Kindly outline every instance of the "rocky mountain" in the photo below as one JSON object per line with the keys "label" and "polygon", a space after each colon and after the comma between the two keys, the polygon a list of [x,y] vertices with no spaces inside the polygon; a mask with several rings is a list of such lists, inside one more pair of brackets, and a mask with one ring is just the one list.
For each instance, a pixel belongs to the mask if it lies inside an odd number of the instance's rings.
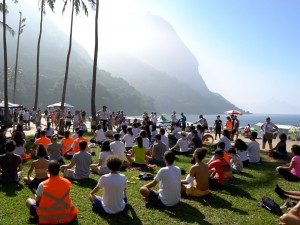
{"label": "rocky mountain", "polygon": [[[169,113],[174,110],[192,114],[204,113],[206,114],[219,113],[232,108],[238,108],[218,94],[210,92],[198,71],[198,63],[195,57],[182,41],[170,24],[158,16],[148,14],[141,20],[143,24],[137,32],[148,32],[149,36],[144,44],[140,45],[131,52],[104,52],[100,48],[98,66],[102,69],[97,78],[97,105],[107,104],[111,110],[123,109],[129,114],[136,114],[146,111],[153,111]],[[60,101],[65,67],[68,43],[68,36],[58,28],[53,22],[48,19],[46,14],[44,24],[41,47],[40,70],[40,93],[39,104],[42,108],[49,104]],[[7,16],[7,22],[17,30],[19,11],[21,11],[26,19],[26,26],[21,37],[20,46],[19,66],[20,70],[18,85],[17,102],[31,107],[33,103],[35,86],[36,52],[39,27],[39,11],[35,9],[25,1],[21,1],[17,4],[9,4],[10,12]],[[70,62],[69,78],[66,101],[81,109],[90,109],[90,95],[92,71],[92,59],[85,49],[73,40],[73,45]],[[8,36],[9,67],[14,68],[16,43],[17,39]],[[4,55],[0,54],[1,62]],[[0,86],[0,99],[2,88]],[[0,65],[1,71],[4,65]],[[12,87],[12,81],[9,86]],[[2,53],[2,45],[0,50]]]}

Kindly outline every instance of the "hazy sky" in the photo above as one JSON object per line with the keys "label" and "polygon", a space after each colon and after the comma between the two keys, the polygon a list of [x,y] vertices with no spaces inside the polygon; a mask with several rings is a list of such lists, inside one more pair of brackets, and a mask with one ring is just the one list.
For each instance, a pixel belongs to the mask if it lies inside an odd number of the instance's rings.
{"label": "hazy sky", "polygon": [[[298,97],[300,78],[300,0],[294,0],[171,0],[100,0],[100,21],[102,29],[105,33],[105,40],[118,40],[127,36],[116,33],[120,29],[124,32],[134,30],[135,22],[139,16],[149,12],[160,16],[170,23],[186,45],[196,57],[199,63],[199,71],[210,90],[219,93],[231,102],[244,109],[254,112],[300,114],[300,107]],[[93,48],[93,12],[91,12],[88,20],[82,16],[78,17],[75,22],[75,38],[82,43],[91,52]],[[69,16],[65,15],[61,22],[61,10],[58,5],[55,16],[48,13],[47,15],[56,21],[65,31],[69,33]],[[113,46],[117,48],[132,48],[136,40],[132,40],[127,46]],[[35,5],[36,0],[31,0]]]}

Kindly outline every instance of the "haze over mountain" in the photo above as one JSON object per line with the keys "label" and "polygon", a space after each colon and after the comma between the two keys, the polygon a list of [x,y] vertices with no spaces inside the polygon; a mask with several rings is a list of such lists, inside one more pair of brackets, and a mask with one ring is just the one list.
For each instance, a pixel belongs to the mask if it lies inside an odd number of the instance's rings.
{"label": "haze over mountain", "polygon": [[[143,19],[133,34],[148,34],[146,41],[140,37],[141,42],[136,43],[136,47],[127,53],[114,50],[104,51],[100,48],[98,66],[105,70],[98,74],[97,99],[97,105],[107,104],[111,110],[122,109],[131,114],[149,110],[161,112],[182,111],[188,113],[221,113],[229,109],[238,108],[218,94],[210,92],[198,71],[198,63],[195,57],[178,36],[172,26],[160,17],[149,13]],[[41,74],[40,99],[39,104],[43,107],[54,102],[60,101],[62,89],[62,82],[65,70],[65,63],[68,44],[68,36],[57,28],[53,22],[47,19],[47,14],[44,23],[41,47]],[[22,71],[21,84],[18,88],[17,101],[29,106],[33,104],[36,64],[36,48],[39,25],[39,12],[24,0],[17,5],[9,4],[10,12],[7,16],[7,22],[16,29],[18,25],[18,11],[22,11],[26,21],[26,26],[20,42],[20,48],[19,67]],[[71,56],[68,88],[66,101],[81,109],[90,109],[90,88],[92,72],[92,59],[84,48],[74,41]],[[9,60],[9,66],[14,67],[16,39],[8,36]],[[1,61],[4,54],[0,54]],[[106,44],[101,42],[100,47]],[[122,41],[131,39],[127,37]],[[108,70],[111,74],[104,72]],[[0,65],[1,70],[4,65]],[[93,36],[93,30],[90,35]]]}

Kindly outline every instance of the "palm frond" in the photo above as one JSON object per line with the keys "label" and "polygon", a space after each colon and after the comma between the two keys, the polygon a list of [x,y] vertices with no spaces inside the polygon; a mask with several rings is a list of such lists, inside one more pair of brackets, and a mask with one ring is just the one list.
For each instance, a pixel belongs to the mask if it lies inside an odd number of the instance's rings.
{"label": "palm frond", "polygon": [[54,8],[56,7],[54,7],[55,3],[55,0],[47,0],[47,3],[51,10],[52,11],[54,12]]}
{"label": "palm frond", "polygon": [[[8,32],[13,36],[14,36],[15,32],[10,26],[6,24],[7,25],[5,25]],[[2,22],[0,19],[0,27],[3,28],[4,26],[3,20]]]}
{"label": "palm frond", "polygon": [[85,2],[82,1],[82,9],[83,9],[86,16],[88,16],[88,10],[86,5]]}

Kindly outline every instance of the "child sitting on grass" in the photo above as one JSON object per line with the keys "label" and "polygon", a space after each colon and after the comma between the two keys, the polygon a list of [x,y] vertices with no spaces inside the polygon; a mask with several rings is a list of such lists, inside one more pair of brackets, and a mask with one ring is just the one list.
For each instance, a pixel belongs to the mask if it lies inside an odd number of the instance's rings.
{"label": "child sitting on grass", "polygon": [[240,158],[239,155],[237,155],[235,148],[232,148],[228,150],[228,152],[230,159],[231,169],[233,173],[238,173],[242,171],[243,167],[243,163]]}

